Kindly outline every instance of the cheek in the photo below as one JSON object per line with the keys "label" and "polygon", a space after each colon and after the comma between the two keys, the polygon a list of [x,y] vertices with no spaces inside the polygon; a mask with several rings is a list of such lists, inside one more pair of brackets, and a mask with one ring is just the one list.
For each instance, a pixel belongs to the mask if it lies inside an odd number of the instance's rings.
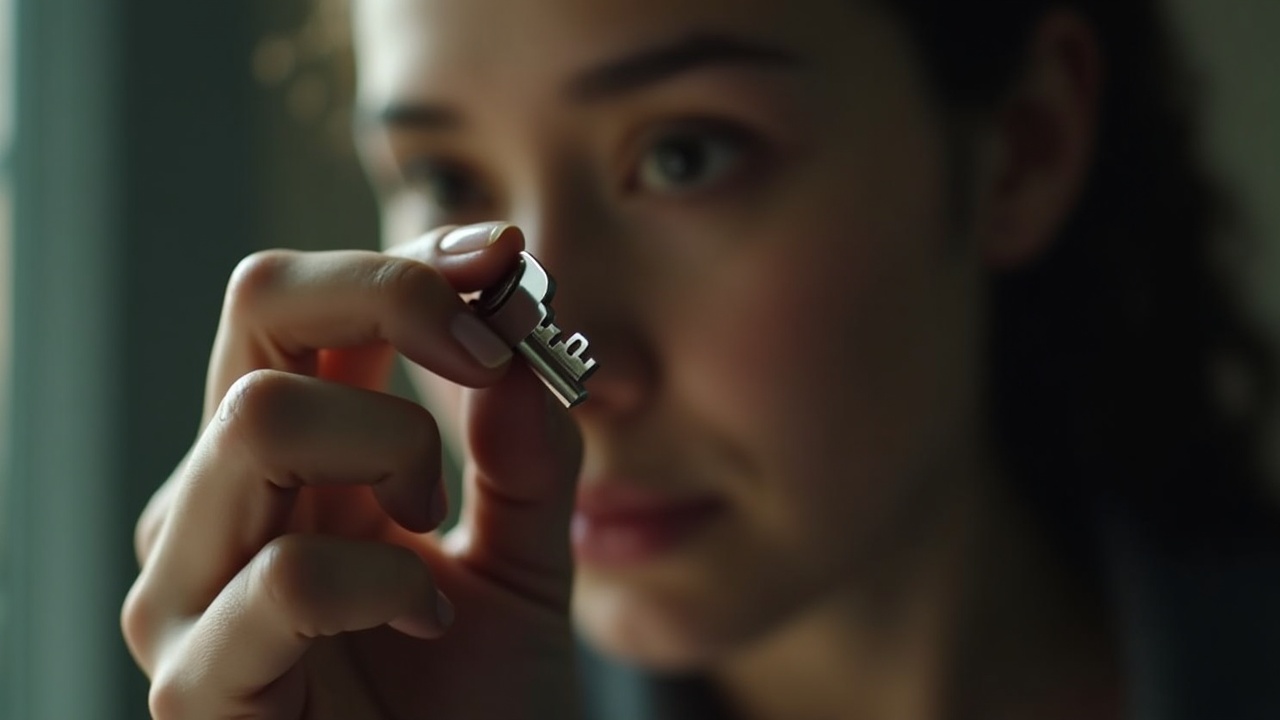
{"label": "cheek", "polygon": [[[797,236],[741,254],[708,281],[705,294],[672,329],[667,363],[672,396],[745,460],[745,475],[722,471],[717,484],[735,509],[733,521],[674,580],[616,588],[605,583],[585,584],[580,594],[591,597],[578,614],[591,634],[617,653],[692,665],[730,650],[849,581],[861,583],[894,566],[893,550],[914,534],[935,491],[964,465],[975,414],[972,339],[975,335],[975,273],[947,258],[941,228],[897,226],[897,231],[869,222],[859,226],[842,223],[843,233],[809,224],[803,237],[826,239],[809,243]],[[760,568],[768,568],[770,582],[760,583]],[[647,642],[632,640],[643,629]]]}
{"label": "cheek", "polygon": [[[943,451],[943,444],[971,418],[974,273],[947,254],[942,227],[932,220],[894,222],[894,217],[912,217],[888,210],[882,222],[874,213],[828,225],[791,223],[789,236],[741,253],[712,278],[703,301],[683,319],[680,338],[671,344],[678,394],[747,454],[758,477],[746,479],[732,490],[770,542],[788,551],[809,552],[833,540],[847,548],[850,521],[888,522],[895,502]],[[814,213],[810,217],[841,218],[841,213]]]}

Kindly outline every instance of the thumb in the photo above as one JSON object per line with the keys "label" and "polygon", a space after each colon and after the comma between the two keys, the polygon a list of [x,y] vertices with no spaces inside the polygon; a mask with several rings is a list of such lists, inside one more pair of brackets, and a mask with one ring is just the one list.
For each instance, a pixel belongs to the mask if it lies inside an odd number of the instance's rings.
{"label": "thumb", "polygon": [[566,410],[524,363],[514,363],[503,380],[494,386],[469,392],[466,408],[466,430],[472,458],[465,476],[467,499],[461,530],[465,540],[464,557],[485,575],[526,596],[560,610],[568,610],[573,572],[570,526],[575,500],[576,484],[582,456],[582,442],[578,429]]}

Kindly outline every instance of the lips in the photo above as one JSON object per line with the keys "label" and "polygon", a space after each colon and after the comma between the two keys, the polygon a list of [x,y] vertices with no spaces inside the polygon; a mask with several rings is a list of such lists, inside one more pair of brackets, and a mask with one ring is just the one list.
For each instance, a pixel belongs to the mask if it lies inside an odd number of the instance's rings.
{"label": "lips", "polygon": [[633,483],[609,481],[584,483],[580,490],[572,525],[573,546],[578,562],[587,565],[619,567],[654,561],[679,547],[708,525],[725,510],[725,503],[719,498],[709,495],[677,495],[650,489]]}

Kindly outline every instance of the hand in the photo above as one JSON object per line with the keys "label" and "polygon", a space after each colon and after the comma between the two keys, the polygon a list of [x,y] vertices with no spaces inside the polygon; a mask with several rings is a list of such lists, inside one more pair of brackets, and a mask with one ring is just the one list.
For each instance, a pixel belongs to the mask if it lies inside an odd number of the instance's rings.
{"label": "hand", "polygon": [[[436,249],[444,228],[392,253],[269,251],[246,259],[232,276],[210,365],[202,430],[189,453],[152,499],[139,522],[136,542],[141,571],[124,605],[121,624],[132,654],[152,682],[150,709],[159,720],[198,718],[561,718],[575,715],[577,699],[568,611],[572,570],[568,530],[582,445],[573,422],[525,366],[502,358],[505,347],[470,342],[481,350],[475,357],[452,331],[471,313],[457,295],[493,284],[513,265],[524,239],[510,228],[485,250],[451,257]],[[462,522],[445,538],[426,535],[444,516],[440,439],[433,417],[414,403],[382,393],[397,351],[413,362],[469,388],[464,429],[469,451]],[[487,233],[489,225],[461,229]]]}

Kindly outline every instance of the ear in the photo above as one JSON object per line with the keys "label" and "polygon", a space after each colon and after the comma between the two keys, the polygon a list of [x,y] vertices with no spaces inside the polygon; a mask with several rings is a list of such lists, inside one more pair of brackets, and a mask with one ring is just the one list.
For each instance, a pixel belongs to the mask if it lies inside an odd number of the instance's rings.
{"label": "ear", "polygon": [[980,174],[975,228],[986,265],[999,269],[1018,267],[1036,258],[1051,244],[1075,206],[1092,165],[1097,129],[1097,115],[1102,71],[1099,46],[1093,28],[1077,14],[1066,10],[1051,12],[1040,22],[1026,51],[1024,68],[993,115]]}

